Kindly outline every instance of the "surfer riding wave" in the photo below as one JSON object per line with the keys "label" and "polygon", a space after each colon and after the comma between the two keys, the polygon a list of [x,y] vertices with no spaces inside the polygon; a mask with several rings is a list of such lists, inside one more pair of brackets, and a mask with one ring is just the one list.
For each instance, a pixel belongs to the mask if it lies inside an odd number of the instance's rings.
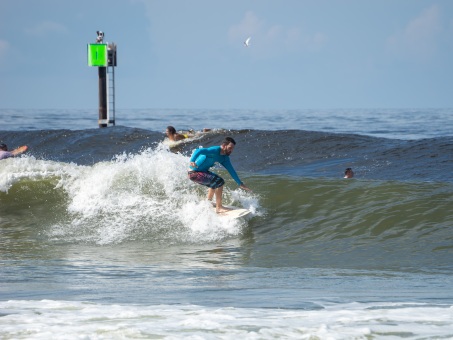
{"label": "surfer riding wave", "polygon": [[226,137],[220,146],[214,146],[207,148],[199,148],[194,151],[190,159],[190,166],[188,174],[189,179],[194,182],[209,187],[207,197],[210,202],[215,194],[216,200],[216,213],[223,213],[231,210],[222,204],[222,199],[224,179],[209,170],[216,162],[225,167],[231,176],[240,187],[245,190],[250,191],[250,190],[240,179],[232,165],[229,157],[233,151],[236,144],[235,140],[230,137]]}

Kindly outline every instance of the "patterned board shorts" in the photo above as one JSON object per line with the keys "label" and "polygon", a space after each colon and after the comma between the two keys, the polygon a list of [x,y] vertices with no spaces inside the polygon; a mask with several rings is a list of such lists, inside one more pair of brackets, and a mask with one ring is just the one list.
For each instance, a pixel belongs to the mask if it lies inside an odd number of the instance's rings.
{"label": "patterned board shorts", "polygon": [[224,185],[224,179],[214,173],[210,172],[189,171],[188,174],[189,179],[194,182],[211,188],[216,189]]}

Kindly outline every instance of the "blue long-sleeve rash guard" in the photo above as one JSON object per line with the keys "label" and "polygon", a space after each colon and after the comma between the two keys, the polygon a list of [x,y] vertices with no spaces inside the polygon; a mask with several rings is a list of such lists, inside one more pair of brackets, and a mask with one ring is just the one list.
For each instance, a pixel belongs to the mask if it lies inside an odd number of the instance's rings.
{"label": "blue long-sleeve rash guard", "polygon": [[231,176],[239,186],[243,184],[242,183],[239,177],[231,164],[229,156],[220,154],[221,150],[221,146],[212,146],[214,147],[196,149],[193,153],[190,159],[190,162],[195,162],[197,166],[196,168],[190,166],[190,170],[206,172],[217,162],[226,168]]}

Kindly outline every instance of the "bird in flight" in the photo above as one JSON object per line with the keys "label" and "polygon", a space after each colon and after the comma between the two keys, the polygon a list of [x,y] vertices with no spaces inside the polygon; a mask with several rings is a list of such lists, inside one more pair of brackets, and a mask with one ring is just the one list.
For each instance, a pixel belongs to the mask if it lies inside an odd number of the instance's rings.
{"label": "bird in flight", "polygon": [[249,47],[250,43],[250,41],[251,37],[248,37],[244,42],[245,47]]}

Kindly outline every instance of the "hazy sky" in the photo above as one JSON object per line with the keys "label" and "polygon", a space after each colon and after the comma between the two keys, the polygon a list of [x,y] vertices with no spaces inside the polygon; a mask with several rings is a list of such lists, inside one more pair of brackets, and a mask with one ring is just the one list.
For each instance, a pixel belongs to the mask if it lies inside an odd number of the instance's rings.
{"label": "hazy sky", "polygon": [[[118,66],[116,70],[116,108],[299,109],[316,108],[453,108],[453,0],[447,0],[122,0],[82,0],[72,1],[50,0],[0,0],[0,108],[98,108],[98,68],[87,66],[87,44],[95,42],[97,29],[105,32],[105,41],[117,43],[118,49]],[[243,42],[250,36],[250,46],[246,47]]]}

